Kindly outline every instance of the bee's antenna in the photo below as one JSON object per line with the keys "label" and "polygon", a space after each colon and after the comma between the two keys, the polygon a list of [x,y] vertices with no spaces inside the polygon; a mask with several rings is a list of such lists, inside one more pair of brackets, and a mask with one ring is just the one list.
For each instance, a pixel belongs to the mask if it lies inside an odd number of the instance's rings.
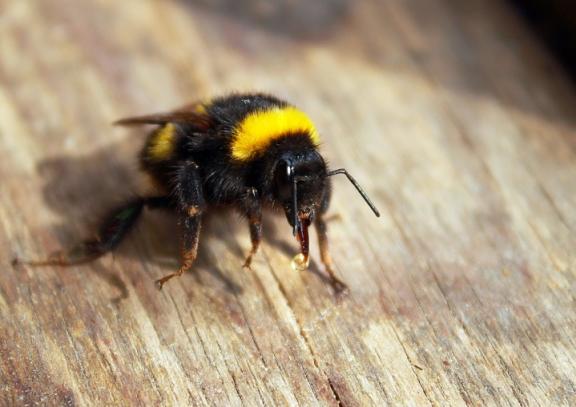
{"label": "bee's antenna", "polygon": [[378,210],[358,183],[347,171],[346,169],[342,168],[327,172],[327,176],[331,176],[339,174],[344,174],[355,187],[365,201],[370,207],[376,216],[380,218],[380,213]]}

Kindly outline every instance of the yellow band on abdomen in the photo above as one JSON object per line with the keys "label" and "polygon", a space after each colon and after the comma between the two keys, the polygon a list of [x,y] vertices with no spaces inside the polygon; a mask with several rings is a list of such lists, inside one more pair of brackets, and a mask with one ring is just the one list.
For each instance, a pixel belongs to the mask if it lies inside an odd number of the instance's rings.
{"label": "yellow band on abdomen", "polygon": [[148,150],[148,155],[150,159],[157,161],[162,161],[170,158],[175,148],[175,138],[176,128],[174,124],[168,123],[157,131],[152,137],[149,143]]}

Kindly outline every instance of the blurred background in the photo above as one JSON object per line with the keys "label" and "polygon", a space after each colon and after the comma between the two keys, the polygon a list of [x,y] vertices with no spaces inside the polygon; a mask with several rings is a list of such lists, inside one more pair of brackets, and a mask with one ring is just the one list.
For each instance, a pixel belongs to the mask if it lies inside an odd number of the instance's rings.
{"label": "blurred background", "polygon": [[576,74],[576,6],[574,2],[569,0],[512,0],[513,3],[535,31],[562,62],[573,78]]}
{"label": "blurred background", "polygon": [[[220,405],[241,404],[362,405],[504,405],[573,405],[576,386],[575,306],[576,280],[576,178],[575,5],[565,0],[0,0],[0,375],[0,404],[71,404],[115,405],[138,404]],[[141,188],[136,158],[146,132],[110,126],[117,118],[160,111],[232,91],[266,91],[292,102],[310,115],[321,133],[323,154],[334,167],[345,167],[360,181],[383,214],[377,221],[345,181],[336,181],[330,213],[341,215],[330,224],[332,252],[339,277],[351,287],[351,296],[337,305],[319,267],[298,275],[288,267],[297,247],[284,218],[266,218],[263,248],[250,274],[239,269],[250,243],[244,222],[234,217],[218,217],[203,233],[197,267],[159,294],[152,281],[174,270],[179,249],[173,222],[148,213],[137,232],[114,255],[81,268],[14,271],[10,259],[46,254],[90,234],[100,213]]]}

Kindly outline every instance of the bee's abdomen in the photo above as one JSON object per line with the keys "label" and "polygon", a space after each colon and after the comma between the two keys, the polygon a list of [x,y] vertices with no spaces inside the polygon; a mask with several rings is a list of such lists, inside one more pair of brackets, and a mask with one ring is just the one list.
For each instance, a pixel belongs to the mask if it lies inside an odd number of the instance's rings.
{"label": "bee's abdomen", "polygon": [[161,163],[170,160],[175,155],[177,144],[177,128],[175,124],[171,123],[167,123],[154,131],[150,135],[142,153],[142,160],[151,163]]}

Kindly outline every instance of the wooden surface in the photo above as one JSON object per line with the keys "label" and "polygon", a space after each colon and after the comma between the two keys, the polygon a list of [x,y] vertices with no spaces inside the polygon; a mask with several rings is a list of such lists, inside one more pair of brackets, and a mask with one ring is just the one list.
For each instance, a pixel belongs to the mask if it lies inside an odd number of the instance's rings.
{"label": "wooden surface", "polygon": [[[279,2],[280,12],[254,0],[241,9],[231,1],[0,0],[0,404],[5,405],[409,405],[573,405],[576,401],[576,245],[576,101],[574,88],[506,3],[494,0],[427,0]],[[270,91],[297,104],[315,119],[324,140],[323,152],[335,166],[345,166],[363,183],[384,214],[377,220],[344,180],[336,180],[330,235],[338,274],[351,288],[350,296],[338,304],[316,264],[310,273],[294,273],[288,264],[298,247],[284,218],[268,216],[265,243],[250,273],[240,267],[250,244],[246,224],[232,215],[213,215],[203,235],[197,268],[159,292],[152,282],[176,267],[177,244],[172,217],[148,212],[136,233],[114,254],[90,265],[65,269],[12,268],[12,257],[39,257],[88,235],[99,213],[139,188],[135,156],[144,134],[109,126],[118,117],[167,109],[204,96],[254,89]]]}

